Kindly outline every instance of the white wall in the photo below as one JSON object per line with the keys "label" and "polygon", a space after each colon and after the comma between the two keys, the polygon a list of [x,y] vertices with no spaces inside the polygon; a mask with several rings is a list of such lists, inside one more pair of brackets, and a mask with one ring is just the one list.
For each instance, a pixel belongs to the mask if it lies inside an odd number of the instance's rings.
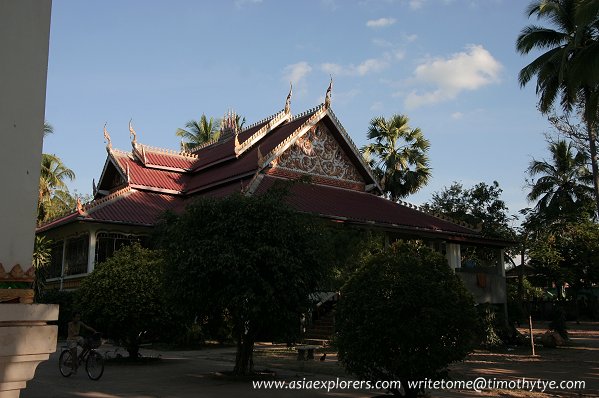
{"label": "white wall", "polygon": [[30,268],[33,248],[42,145],[48,58],[51,0],[0,0],[0,182],[2,186],[0,193],[0,261],[7,272],[17,263],[25,270]]}

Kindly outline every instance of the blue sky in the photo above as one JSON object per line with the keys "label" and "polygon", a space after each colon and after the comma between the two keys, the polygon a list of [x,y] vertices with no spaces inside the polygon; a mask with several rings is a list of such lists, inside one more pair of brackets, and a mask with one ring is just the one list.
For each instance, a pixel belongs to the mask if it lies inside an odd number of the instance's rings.
{"label": "blue sky", "polygon": [[406,200],[418,204],[428,201],[433,193],[457,180],[466,186],[498,180],[512,214],[526,206],[525,170],[531,159],[545,157],[544,132],[549,130],[547,120],[537,112],[534,83],[522,90],[517,81],[517,72],[533,58],[517,55],[514,42],[520,30],[531,22],[523,12],[528,2],[513,0],[288,0],[160,1],[81,1],[53,0],[46,114],[56,133],[45,139],[44,151],[58,155],[78,176],[69,187],[81,194],[91,193],[93,177],[98,181],[106,156],[102,130],[105,121],[115,147],[129,151],[128,121],[131,117],[140,142],[149,145],[177,149],[180,141],[173,133],[191,119],[198,119],[202,113],[219,118],[230,108],[253,123],[283,108],[291,79],[294,84],[292,113],[298,113],[322,103],[331,73],[334,80],[332,108],[358,147],[364,145],[370,119],[400,113],[409,116],[412,127],[420,127],[431,143],[430,155],[433,177],[431,184]]}

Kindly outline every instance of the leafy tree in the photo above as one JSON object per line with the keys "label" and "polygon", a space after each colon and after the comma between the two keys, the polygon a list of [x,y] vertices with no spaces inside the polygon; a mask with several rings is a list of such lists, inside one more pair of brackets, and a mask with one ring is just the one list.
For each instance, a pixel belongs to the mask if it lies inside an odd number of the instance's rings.
{"label": "leafy tree", "polygon": [[162,328],[169,320],[165,298],[162,287],[164,268],[162,257],[159,252],[141,247],[138,242],[132,245],[123,247],[104,263],[97,264],[93,272],[84,279],[78,292],[77,305],[84,319],[95,327],[123,344],[132,358],[137,358],[142,335],[146,331],[152,334],[159,334]]}
{"label": "leafy tree", "polygon": [[182,215],[167,215],[158,231],[159,241],[168,259],[166,279],[174,301],[186,314],[188,320],[218,311],[227,313],[233,325],[233,337],[237,345],[234,374],[246,374],[253,371],[253,348],[256,337],[264,333],[286,335],[290,329],[298,331],[300,315],[310,306],[309,295],[318,290],[319,284],[325,282],[326,268],[322,249],[325,235],[320,222],[309,216],[297,213],[284,204],[285,189],[272,187],[268,194],[257,197],[235,195],[222,199],[201,198],[187,207]]}
{"label": "leafy tree", "polygon": [[423,205],[424,209],[430,212],[440,212],[454,219],[465,222],[473,226],[482,225],[481,233],[485,236],[490,237],[511,239],[515,238],[515,234],[509,223],[515,218],[509,215],[507,206],[501,198],[502,190],[496,180],[491,185],[481,182],[470,188],[464,188],[463,184],[454,181],[449,187],[445,187],[443,191],[433,193],[431,202]]}
{"label": "leafy tree", "polygon": [[35,276],[33,286],[36,301],[39,301],[44,289],[46,278],[46,267],[49,263],[51,259],[51,246],[52,241],[43,236],[36,236],[35,238],[32,262],[35,272]]}
{"label": "leafy tree", "polygon": [[[446,375],[447,366],[453,362],[462,360],[474,348],[478,326],[474,300],[459,278],[453,273],[442,255],[422,245],[414,243],[396,242],[389,250],[372,256],[365,260],[362,267],[343,288],[337,309],[336,324],[336,342],[340,359],[348,371],[366,380],[400,380],[406,389],[408,380],[438,379]],[[412,397],[416,396],[418,391],[407,388],[404,395]]]}
{"label": "leafy tree", "polygon": [[529,5],[527,12],[530,18],[533,15],[550,23],[550,27],[531,25],[524,28],[518,37],[516,44],[518,52],[525,55],[534,50],[542,50],[541,54],[519,72],[519,80],[522,87],[536,76],[537,80],[536,90],[539,97],[539,109],[544,113],[548,113],[558,99],[562,108],[568,113],[577,105],[582,107],[587,133],[587,143],[591,157],[591,161],[596,207],[599,213],[599,170],[597,165],[596,132],[598,117],[599,87],[599,76],[597,65],[599,46],[599,8],[590,3],[579,0],[536,0]]}
{"label": "leafy tree", "polygon": [[38,199],[38,223],[43,222],[65,211],[73,208],[76,200],[70,195],[66,184],[66,180],[73,180],[76,174],[70,169],[66,167],[60,158],[52,154],[42,154],[42,158]]}
{"label": "leafy tree", "polygon": [[176,130],[176,135],[182,139],[182,149],[187,150],[192,150],[203,144],[218,138],[220,134],[218,122],[211,117],[208,119],[203,113],[199,121],[193,120],[188,121],[185,126],[185,129],[180,128]]}
{"label": "leafy tree", "polygon": [[535,208],[537,218],[545,223],[568,220],[587,219],[593,212],[593,189],[589,185],[592,181],[592,177],[586,166],[587,159],[583,152],[575,152],[571,143],[563,140],[548,143],[551,156],[551,161],[532,160],[528,169],[529,176],[541,176],[531,183],[531,190],[527,197],[531,201],[537,201]]}
{"label": "leafy tree", "polygon": [[408,116],[395,114],[388,121],[383,117],[376,117],[371,120],[367,136],[369,140],[375,141],[363,147],[362,151],[381,183],[384,191],[394,201],[414,193],[427,184],[431,175],[431,171],[427,154],[430,144],[419,128],[410,129]]}

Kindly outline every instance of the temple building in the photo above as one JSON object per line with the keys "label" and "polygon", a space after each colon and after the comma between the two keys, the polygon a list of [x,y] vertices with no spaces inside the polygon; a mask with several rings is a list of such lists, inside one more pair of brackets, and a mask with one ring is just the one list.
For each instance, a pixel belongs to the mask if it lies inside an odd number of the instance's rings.
{"label": "temple building", "polygon": [[[153,147],[137,142],[135,130],[130,126],[132,149],[127,152],[113,148],[108,133],[105,128],[108,155],[98,183],[94,185],[94,200],[86,204],[78,203],[76,211],[39,226],[37,233],[52,239],[52,257],[47,283],[48,288],[73,289],[99,263],[111,256],[118,248],[134,240],[146,240],[155,224],[166,210],[180,211],[197,196],[222,197],[238,192],[248,195],[264,194],[277,181],[309,176],[308,183],[292,185],[287,201],[298,211],[315,214],[332,222],[384,231],[390,239],[407,238],[421,239],[446,255],[450,267],[456,270],[479,302],[506,303],[503,251],[511,242],[485,238],[474,227],[422,211],[415,206],[402,202],[396,203],[381,196],[382,190],[379,182],[331,108],[329,87],[324,104],[294,116],[290,109],[290,92],[283,110],[243,129],[237,128],[233,112],[225,116],[219,138],[191,150],[172,151]],[[463,246],[482,246],[496,250],[497,258],[494,263],[472,270],[462,267],[462,250]]]}

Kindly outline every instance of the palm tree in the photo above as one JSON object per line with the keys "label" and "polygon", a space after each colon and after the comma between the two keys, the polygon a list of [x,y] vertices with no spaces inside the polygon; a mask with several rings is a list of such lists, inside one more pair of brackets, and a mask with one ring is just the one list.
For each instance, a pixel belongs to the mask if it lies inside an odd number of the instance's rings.
{"label": "palm tree", "polygon": [[75,173],[64,165],[60,158],[55,155],[49,154],[42,154],[42,158],[38,199],[38,222],[42,222],[62,211],[72,208],[73,200],[72,196],[68,193],[68,189],[65,181],[75,179]]}
{"label": "palm tree", "polygon": [[182,138],[182,150],[191,150],[203,144],[218,138],[220,133],[218,123],[212,117],[208,120],[206,116],[203,113],[199,121],[191,120],[187,122],[184,129],[179,128],[176,132],[176,135]]}
{"label": "palm tree", "polygon": [[362,151],[366,159],[370,164],[380,181],[385,193],[394,201],[416,192],[422,187],[427,184],[431,175],[427,154],[430,144],[419,128],[413,129],[409,127],[409,120],[407,116],[394,114],[388,121],[382,116],[371,119],[367,136],[369,140],[374,140],[374,142],[363,147]]}
{"label": "palm tree", "polygon": [[44,123],[43,133],[43,137],[45,137],[49,134],[51,134],[55,131],[54,130],[52,125],[46,121]]}
{"label": "palm tree", "polygon": [[577,105],[582,106],[587,132],[596,206],[599,214],[599,169],[597,165],[596,132],[598,118],[599,84],[599,74],[595,65],[599,56],[599,8],[595,1],[585,2],[578,0],[537,0],[530,4],[527,10],[529,17],[534,15],[551,23],[555,28],[532,25],[525,27],[517,38],[516,47],[523,56],[533,50],[545,51],[519,72],[519,83],[524,87],[533,77],[537,77],[536,91],[539,96],[539,107],[542,113],[549,113],[559,97],[560,104],[565,112],[569,112]]}
{"label": "palm tree", "polygon": [[529,175],[533,177],[541,175],[537,180],[532,183],[531,190],[527,197],[531,201],[538,201],[535,207],[536,212],[540,219],[550,222],[565,219],[578,218],[584,213],[584,209],[592,210],[593,189],[590,185],[592,177],[587,167],[587,156],[582,152],[575,152],[571,143],[563,140],[548,143],[551,156],[551,161],[539,161],[533,159],[528,169]]}

